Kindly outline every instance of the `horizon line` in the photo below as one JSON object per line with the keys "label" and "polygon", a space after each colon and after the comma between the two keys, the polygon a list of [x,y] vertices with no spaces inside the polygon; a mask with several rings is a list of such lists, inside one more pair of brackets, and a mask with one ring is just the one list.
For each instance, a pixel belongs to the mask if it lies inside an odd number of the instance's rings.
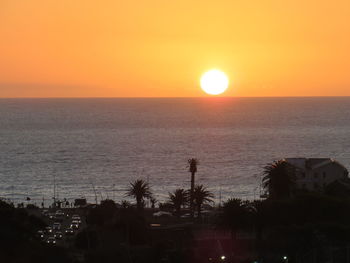
{"label": "horizon line", "polygon": [[245,98],[350,98],[350,95],[332,95],[328,96],[320,95],[312,95],[308,96],[180,96],[176,97],[168,96],[156,96],[152,97],[152,96],[129,97],[126,96],[116,97],[92,96],[82,97],[74,97],[76,96],[68,97],[59,97],[61,96],[53,97],[0,97],[0,101],[2,99],[222,99]]}

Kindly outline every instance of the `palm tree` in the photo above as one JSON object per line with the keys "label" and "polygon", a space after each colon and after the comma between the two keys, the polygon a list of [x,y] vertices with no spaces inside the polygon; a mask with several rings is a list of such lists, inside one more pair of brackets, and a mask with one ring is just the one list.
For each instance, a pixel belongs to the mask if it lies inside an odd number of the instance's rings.
{"label": "palm tree", "polygon": [[180,213],[181,207],[185,205],[188,201],[188,192],[183,189],[176,189],[173,193],[169,193],[169,197],[170,201],[173,205],[176,211],[176,215],[180,215]]}
{"label": "palm tree", "polygon": [[198,214],[198,218],[202,217],[201,216],[201,208],[204,203],[213,202],[212,198],[215,196],[202,185],[196,185],[193,192],[193,200],[195,205],[197,209]]}
{"label": "palm tree", "polygon": [[189,171],[191,174],[191,180],[190,197],[190,205],[191,217],[193,218],[194,209],[194,205],[193,203],[194,199],[193,194],[194,194],[195,178],[195,174],[197,171],[197,166],[199,163],[197,159],[196,158],[192,158],[188,160],[189,167]]}
{"label": "palm tree", "polygon": [[130,183],[130,186],[128,190],[127,191],[127,196],[130,196],[135,198],[137,203],[137,208],[138,210],[142,210],[145,198],[150,198],[152,197],[152,193],[151,191],[148,183],[141,179],[138,179],[133,182]]}
{"label": "palm tree", "polygon": [[278,160],[268,164],[264,167],[262,183],[263,187],[268,191],[269,198],[273,199],[286,198],[291,196],[294,189],[295,183],[295,168],[283,160]]}

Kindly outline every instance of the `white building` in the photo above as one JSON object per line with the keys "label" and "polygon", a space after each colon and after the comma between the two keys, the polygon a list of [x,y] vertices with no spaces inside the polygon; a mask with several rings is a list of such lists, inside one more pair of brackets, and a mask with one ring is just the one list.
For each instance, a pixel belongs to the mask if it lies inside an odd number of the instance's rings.
{"label": "white building", "polygon": [[283,160],[295,168],[296,176],[296,185],[297,189],[304,189],[310,191],[318,191],[322,192],[325,186],[334,181],[340,179],[348,177],[348,171],[343,165],[336,161],[332,159],[328,158],[287,158]]}

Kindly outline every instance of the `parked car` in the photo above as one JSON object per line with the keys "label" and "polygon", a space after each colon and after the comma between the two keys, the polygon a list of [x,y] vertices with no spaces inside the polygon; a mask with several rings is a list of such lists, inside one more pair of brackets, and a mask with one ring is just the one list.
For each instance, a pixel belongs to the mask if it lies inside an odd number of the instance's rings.
{"label": "parked car", "polygon": [[81,223],[81,219],[79,215],[73,215],[72,217],[72,221],[77,221],[80,225]]}
{"label": "parked car", "polygon": [[49,211],[47,210],[42,210],[41,214],[43,215],[41,216],[48,216]]}
{"label": "parked car", "polygon": [[54,220],[55,218],[55,213],[48,213],[48,215],[49,219]]}
{"label": "parked car", "polygon": [[65,234],[68,235],[74,235],[74,229],[70,228],[68,228],[65,230]]}
{"label": "parked car", "polygon": [[54,234],[54,236],[55,238],[60,240],[60,238],[61,240],[63,236],[62,232],[58,231]]}
{"label": "parked car", "polygon": [[57,210],[55,214],[55,218],[56,220],[61,222],[65,219],[65,215],[64,212],[60,211],[62,210]]}
{"label": "parked car", "polygon": [[37,230],[37,235],[40,239],[44,239],[45,237],[45,232],[43,230],[39,230],[38,232]]}
{"label": "parked car", "polygon": [[52,227],[53,230],[60,230],[61,228],[61,224],[57,222],[55,222]]}
{"label": "parked car", "polygon": [[76,220],[72,220],[72,224],[78,224],[80,227],[81,222],[82,221]]}
{"label": "parked car", "polygon": [[55,237],[52,236],[48,238],[46,242],[47,242],[47,244],[55,245],[56,244],[56,240]]}
{"label": "parked car", "polygon": [[72,222],[70,226],[70,228],[75,229],[79,229],[79,224],[77,223]]}
{"label": "parked car", "polygon": [[45,228],[45,232],[49,234],[53,233],[52,232],[52,228],[48,226],[48,227]]}

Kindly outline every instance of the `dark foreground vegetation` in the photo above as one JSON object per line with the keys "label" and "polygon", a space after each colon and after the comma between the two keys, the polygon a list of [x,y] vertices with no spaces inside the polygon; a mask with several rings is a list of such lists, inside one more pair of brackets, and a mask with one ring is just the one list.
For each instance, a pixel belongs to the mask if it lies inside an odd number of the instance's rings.
{"label": "dark foreground vegetation", "polygon": [[37,237],[36,232],[45,226],[45,222],[37,216],[31,215],[30,209],[16,208],[6,202],[0,201],[0,242],[1,262],[132,262],[136,263],[147,262],[288,262],[348,262],[350,258],[350,199],[310,193],[279,200],[272,199],[253,201],[244,201],[237,199],[231,199],[224,203],[223,208],[214,208],[200,218],[182,218],[175,207],[168,207],[168,211],[173,211],[175,216],[152,216],[160,209],[136,209],[138,207],[118,205],[111,200],[106,200],[96,207],[80,209],[79,213],[83,215],[87,225],[77,232],[71,245],[63,245],[51,246],[44,243]]}
{"label": "dark foreground vegetation", "polygon": [[47,246],[39,240],[36,234],[38,230],[44,227],[45,223],[39,218],[33,215],[29,215],[26,209],[22,208],[15,208],[14,206],[3,201],[0,201],[0,262],[39,262],[37,263],[46,262],[71,262],[68,251],[61,247],[55,246]]}
{"label": "dark foreground vegetation", "polygon": [[[226,201],[222,207],[211,207],[213,194],[201,185],[196,185],[194,180],[198,162],[195,158],[188,160],[191,177],[191,186],[190,190],[176,189],[163,204],[156,201],[147,182],[140,180],[133,181],[125,194],[135,199],[135,205],[123,200],[119,205],[112,200],[104,200],[97,204],[74,208],[57,208],[56,204],[48,211],[42,210],[32,205],[17,208],[6,202],[0,200],[0,262],[62,262],[107,263],[114,262],[137,263],[201,263],[205,262],[258,263],[319,263],[350,262],[350,182],[347,176],[326,186],[323,191],[309,192],[296,188],[294,172],[285,162],[279,161],[266,166],[263,175],[263,184],[268,194],[264,200],[245,201],[233,198]],[[48,235],[56,234],[60,239],[52,243],[53,237],[39,238],[37,230],[46,229]],[[65,235],[61,237],[56,228],[58,224],[66,227]],[[67,218],[71,218],[71,223],[67,224]],[[151,204],[146,208],[147,199]],[[56,222],[59,218],[61,223]]]}

